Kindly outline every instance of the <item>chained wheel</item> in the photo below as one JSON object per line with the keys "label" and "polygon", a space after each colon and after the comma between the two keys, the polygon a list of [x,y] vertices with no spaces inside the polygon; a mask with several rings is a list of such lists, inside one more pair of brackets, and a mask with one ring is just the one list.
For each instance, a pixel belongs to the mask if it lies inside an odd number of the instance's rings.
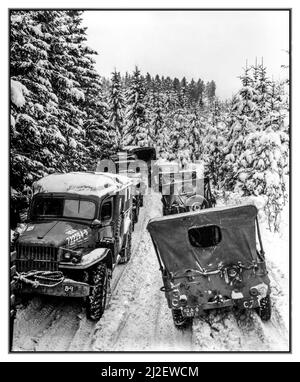
{"label": "chained wheel", "polygon": [[99,320],[102,316],[104,312],[106,303],[107,293],[109,285],[108,269],[106,263],[99,263],[88,272],[89,283],[91,286],[91,291],[86,301],[87,304],[86,309],[87,317],[92,320],[95,321]]}

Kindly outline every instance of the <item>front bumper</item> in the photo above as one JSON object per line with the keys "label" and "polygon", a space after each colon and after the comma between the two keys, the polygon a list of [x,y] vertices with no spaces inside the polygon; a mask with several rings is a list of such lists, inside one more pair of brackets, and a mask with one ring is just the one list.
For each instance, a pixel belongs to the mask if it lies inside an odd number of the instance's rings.
{"label": "front bumper", "polygon": [[85,283],[72,280],[66,278],[59,285],[52,287],[54,286],[32,286],[23,282],[18,282],[18,292],[23,293],[37,294],[57,296],[74,297],[84,297],[89,296],[90,292],[90,285]]}

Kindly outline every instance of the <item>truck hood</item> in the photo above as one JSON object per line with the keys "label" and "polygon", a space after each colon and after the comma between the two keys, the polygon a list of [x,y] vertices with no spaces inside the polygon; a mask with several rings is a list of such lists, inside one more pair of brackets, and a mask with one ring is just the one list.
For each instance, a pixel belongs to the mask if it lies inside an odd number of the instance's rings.
{"label": "truck hood", "polygon": [[[213,208],[202,210],[198,212],[191,212],[152,219],[148,224],[147,228],[152,238],[157,253],[163,263],[168,271],[177,274],[189,269],[203,271],[209,271],[239,263],[240,262],[246,266],[251,264],[257,260],[256,243],[256,234],[255,221],[257,214],[257,208],[253,205],[240,206],[221,208]],[[219,227],[221,234],[221,240],[216,245],[203,248],[198,246],[192,245],[189,234],[190,229],[206,227],[213,225]]]}
{"label": "truck hood", "polygon": [[24,232],[19,237],[17,242],[20,244],[30,244],[34,245],[37,244],[41,245],[60,246],[66,245],[71,247],[86,242],[91,232],[91,228],[86,225],[78,223],[62,221],[52,220],[54,221],[45,222],[29,223],[26,228]]}

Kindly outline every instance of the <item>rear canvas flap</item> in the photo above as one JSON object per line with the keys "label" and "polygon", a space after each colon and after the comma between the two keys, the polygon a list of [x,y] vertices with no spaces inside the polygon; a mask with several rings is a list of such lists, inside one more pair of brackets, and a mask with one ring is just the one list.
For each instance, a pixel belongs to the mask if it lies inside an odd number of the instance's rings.
{"label": "rear canvas flap", "polygon": [[[148,224],[148,229],[154,242],[159,255],[167,270],[172,273],[181,272],[187,269],[202,270],[211,270],[219,267],[241,262],[245,265],[249,265],[257,258],[256,247],[255,219],[257,215],[257,208],[253,205],[206,209],[198,212],[186,213],[152,219]],[[214,236],[211,242],[208,236],[213,231]],[[198,241],[194,239],[194,232],[199,239]],[[198,246],[197,243],[204,244],[204,246]],[[208,245],[212,243],[216,245]]]}

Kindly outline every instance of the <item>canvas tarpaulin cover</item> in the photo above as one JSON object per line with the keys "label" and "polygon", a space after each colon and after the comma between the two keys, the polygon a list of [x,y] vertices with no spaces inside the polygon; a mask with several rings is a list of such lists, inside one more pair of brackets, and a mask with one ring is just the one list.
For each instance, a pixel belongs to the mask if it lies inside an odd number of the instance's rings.
{"label": "canvas tarpaulin cover", "polygon": [[[157,251],[163,263],[168,271],[173,273],[182,272],[188,269],[203,271],[204,270],[213,270],[222,266],[226,266],[240,262],[246,266],[252,264],[252,261],[257,259],[256,248],[256,240],[255,221],[257,214],[257,208],[253,205],[240,206],[221,208],[214,208],[203,210],[197,212],[185,213],[152,219],[148,224],[148,229],[154,242]],[[189,236],[189,230],[193,227],[211,226],[212,225],[219,227],[221,231],[221,240],[217,245],[203,248],[193,246],[190,241]]]}

